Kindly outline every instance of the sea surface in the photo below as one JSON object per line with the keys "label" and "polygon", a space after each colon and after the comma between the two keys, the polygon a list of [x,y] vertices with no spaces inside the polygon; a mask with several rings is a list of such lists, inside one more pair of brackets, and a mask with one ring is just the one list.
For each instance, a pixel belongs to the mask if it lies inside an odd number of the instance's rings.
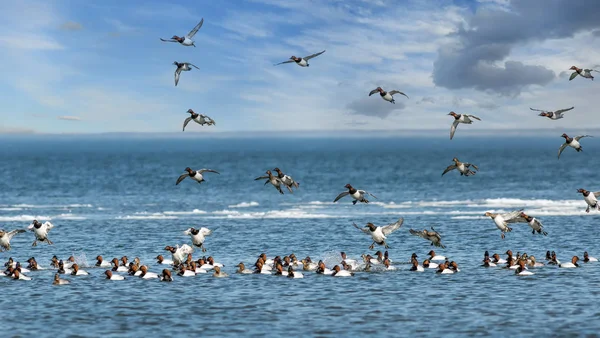
{"label": "sea surface", "polygon": [[[534,255],[543,263],[546,250],[554,250],[562,262],[585,251],[600,258],[599,212],[585,213],[586,204],[577,188],[600,191],[600,140],[586,137],[581,154],[570,148],[557,160],[561,137],[461,137],[459,132],[451,142],[445,137],[325,139],[321,138],[155,139],[151,138],[18,136],[0,138],[0,227],[9,230],[26,227],[35,219],[55,224],[49,235],[54,245],[42,243],[32,248],[32,232],[15,235],[11,251],[0,253],[2,263],[10,257],[23,263],[32,255],[45,268],[54,254],[63,259],[74,255],[90,276],[64,276],[71,285],[52,286],[53,269],[30,272],[31,282],[0,278],[3,335],[48,337],[71,336],[109,337],[136,336],[373,336],[384,337],[417,336],[586,336],[600,333],[600,263],[587,263],[576,269],[562,269],[552,266],[535,269],[533,277],[516,277],[511,269],[480,267],[484,251],[505,255],[506,250]],[[382,226],[402,217],[405,224],[388,238],[389,253],[398,271],[358,272],[350,278],[336,278],[305,272],[304,280],[264,275],[239,275],[234,272],[239,261],[251,266],[259,254],[309,256],[316,262],[322,258],[329,268],[340,262],[340,250],[356,260],[369,251],[370,238],[351,225],[371,222]],[[192,244],[183,231],[189,227],[207,227],[214,232],[205,242],[208,252],[195,251],[194,258],[209,254],[224,265],[229,278],[214,278],[209,274],[186,278],[176,276],[172,283],[128,277],[123,281],[104,280],[103,269],[93,268],[95,256],[140,258],[154,273],[163,270],[154,258],[168,245]],[[410,228],[421,230],[432,226],[442,234],[446,248],[435,251],[459,263],[460,273],[440,276],[430,269],[422,273],[410,272],[408,262],[413,251],[422,261],[432,247],[426,241],[409,233]],[[527,224],[515,224],[504,240],[485,211],[507,212],[522,208],[542,221],[549,235],[533,235]],[[272,187],[254,179],[277,166],[300,182],[299,190],[281,195]],[[332,203],[347,183],[375,194],[370,203],[353,205],[348,197]],[[481,168],[474,177],[462,177],[456,171],[440,176],[454,156]],[[186,167],[216,169],[220,174],[207,173],[203,184],[187,179],[176,187],[175,181]]]}

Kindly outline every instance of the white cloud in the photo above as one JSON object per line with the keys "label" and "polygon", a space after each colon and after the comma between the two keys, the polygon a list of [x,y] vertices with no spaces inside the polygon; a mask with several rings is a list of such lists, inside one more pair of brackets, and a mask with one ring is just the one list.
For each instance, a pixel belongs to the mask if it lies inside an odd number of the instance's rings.
{"label": "white cloud", "polygon": [[81,118],[76,116],[59,116],[56,118],[60,120],[73,121],[81,121]]}

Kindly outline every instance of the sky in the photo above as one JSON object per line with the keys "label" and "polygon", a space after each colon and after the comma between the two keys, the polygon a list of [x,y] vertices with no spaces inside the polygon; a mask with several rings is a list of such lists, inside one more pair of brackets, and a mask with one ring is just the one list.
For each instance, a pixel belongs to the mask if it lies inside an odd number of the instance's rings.
{"label": "sky", "polygon": [[[594,0],[447,0],[347,0],[291,1],[269,0],[228,1],[128,1],[28,1],[0,1],[0,91],[3,97],[0,109],[0,133],[35,133],[180,132],[188,108],[207,115],[217,122],[216,126],[187,125],[185,133],[231,132],[282,132],[347,131],[350,135],[364,130],[449,130],[452,120],[449,111],[476,115],[482,119],[467,127],[472,130],[557,130],[559,136],[563,128],[581,131],[600,128],[596,96],[600,91],[600,72],[595,82],[579,77],[569,82],[570,66],[600,69],[600,1]],[[187,33],[204,17],[204,24],[195,36],[196,48],[158,40]],[[396,105],[367,94],[378,85],[388,91],[398,89],[410,97],[396,96]],[[562,120],[550,121],[528,108],[555,110],[575,106]],[[273,65],[294,56],[306,56],[326,49],[305,68],[293,64]],[[193,63],[201,69],[182,73],[178,87],[174,87],[174,61]]]}

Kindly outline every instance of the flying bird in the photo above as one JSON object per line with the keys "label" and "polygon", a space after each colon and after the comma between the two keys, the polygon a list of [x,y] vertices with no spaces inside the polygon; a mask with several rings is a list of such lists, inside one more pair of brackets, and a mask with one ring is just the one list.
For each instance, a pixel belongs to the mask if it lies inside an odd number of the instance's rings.
{"label": "flying bird", "polygon": [[569,79],[570,82],[572,80],[578,75],[584,78],[588,78],[592,80],[593,82],[594,76],[590,75],[592,71],[599,72],[598,70],[590,69],[582,69],[575,66],[573,66],[568,70],[574,70]]}
{"label": "flying bird", "polygon": [[188,235],[191,237],[193,245],[202,249],[202,253],[207,251],[203,244],[205,240],[205,237],[211,235],[212,231],[207,228],[203,227],[199,229],[196,229],[192,227],[184,231],[184,234]]}
{"label": "flying bird", "polygon": [[472,124],[472,122],[471,118],[481,121],[481,119],[473,115],[463,114],[456,114],[456,113],[452,111],[447,115],[452,115],[455,119],[451,127],[450,135],[450,139],[452,139],[455,133],[457,126],[461,123],[468,124]]}
{"label": "flying bird", "polygon": [[394,223],[384,226],[376,226],[372,223],[367,223],[365,227],[361,228],[354,223],[353,222],[354,227],[371,236],[373,242],[369,248],[369,249],[373,249],[375,244],[382,245],[387,249],[389,247],[385,240],[387,239],[387,236],[401,227],[403,223],[403,217]]}
{"label": "flying bird", "polygon": [[189,66],[195,67],[193,68],[199,69],[198,67],[192,64],[187,62],[179,63],[176,60],[173,64],[177,66],[177,67],[174,74],[175,82],[175,87],[178,84],[181,72],[184,71],[190,71],[193,69]]}
{"label": "flying bird", "polygon": [[199,29],[202,27],[203,23],[203,17],[202,19],[186,36],[182,37],[175,35],[170,39],[166,39],[160,38],[161,41],[166,42],[177,42],[185,46],[192,46],[196,47],[194,43],[193,38]]}
{"label": "flying bird", "polygon": [[455,169],[459,171],[462,177],[463,176],[469,176],[474,175],[477,173],[476,172],[469,169],[472,166],[475,170],[479,170],[477,166],[473,164],[465,162],[460,162],[455,156],[452,160],[454,161],[454,164],[447,167],[442,174],[442,176],[448,172]]}
{"label": "flying bird", "polygon": [[28,226],[28,230],[34,231],[35,239],[32,246],[37,246],[37,241],[44,242],[44,241],[51,245],[54,243],[48,239],[48,234],[50,230],[54,227],[51,222],[47,221],[43,224],[36,220],[34,220],[31,225]]}
{"label": "flying bird", "polygon": [[318,56],[324,53],[325,51],[324,49],[323,51],[301,58],[303,57],[290,56],[290,60],[282,62],[275,64],[275,66],[294,62],[298,65],[302,67],[309,67],[308,60],[309,60]]}
{"label": "flying bird", "polygon": [[420,231],[409,229],[409,232],[413,235],[421,237],[431,242],[431,245],[445,249],[445,247],[441,242],[441,236],[432,226],[430,231],[426,229]]}
{"label": "flying bird", "polygon": [[186,172],[178,177],[176,184],[177,185],[186,178],[189,177],[193,180],[197,181],[199,184],[205,181],[202,173],[209,172],[220,174],[220,173],[216,171],[211,169],[207,169],[193,170],[189,167],[184,168]]}
{"label": "flying bird", "polygon": [[298,188],[299,187],[299,183],[295,181],[294,180],[291,176],[285,174],[278,168],[274,168],[273,170],[279,175],[277,176],[285,185],[290,192],[291,193],[293,193],[292,187]]}
{"label": "flying bird", "polygon": [[566,133],[562,133],[561,137],[565,138],[565,143],[563,143],[559,149],[558,154],[558,158],[560,158],[560,156],[564,149],[568,146],[569,146],[573,148],[578,152],[582,152],[582,148],[579,142],[580,139],[584,137],[592,137],[589,135],[583,135],[577,136],[573,138],[569,137]]}
{"label": "flying bird", "polygon": [[408,96],[404,93],[397,90],[393,90],[389,92],[384,91],[381,87],[377,87],[377,88],[373,90],[369,93],[369,97],[370,96],[378,92],[380,93],[381,98],[391,103],[395,104],[395,101],[392,95],[399,94],[403,95],[408,98]]}
{"label": "flying bird", "polygon": [[521,217],[522,209],[515,211],[509,213],[501,214],[486,212],[485,216],[492,218],[494,222],[498,228],[501,232],[501,238],[504,239],[506,232],[511,232],[512,228],[507,225],[510,223],[521,223],[526,222],[525,218]]}
{"label": "flying bird", "polygon": [[187,113],[191,114],[191,116],[185,119],[184,122],[183,127],[183,131],[185,131],[185,128],[189,122],[193,120],[195,122],[201,125],[201,126],[208,125],[208,126],[212,125],[216,125],[215,121],[211,118],[205,115],[196,113],[191,109],[188,109]]}
{"label": "flying bird", "polygon": [[588,191],[582,188],[581,188],[577,190],[577,192],[582,194],[586,203],[588,206],[586,210],[586,214],[590,212],[590,208],[592,208],[596,210],[600,210],[600,205],[598,201],[597,197],[600,197],[600,191],[596,192],[594,192]]}
{"label": "flying bird", "polygon": [[[287,186],[279,177],[273,175],[271,171],[267,170],[266,172],[267,176],[261,176],[254,179],[255,180],[267,179],[264,184],[265,185],[269,183],[270,183],[278,190],[280,194],[284,194],[283,190],[281,188],[282,185]],[[290,187],[287,188],[291,191]]]}
{"label": "flying bird", "polygon": [[343,197],[350,195],[354,200],[351,202],[355,205],[357,202],[368,203],[370,202],[365,198],[367,194],[375,198],[377,198],[376,196],[364,190],[358,190],[353,187],[349,184],[344,185],[346,186],[344,187],[348,189],[348,191],[343,192],[338,195],[333,202],[335,203],[336,202]]}
{"label": "flying bird", "polygon": [[520,216],[524,218],[525,222],[532,228],[532,234],[539,233],[537,234],[542,234],[547,237],[547,232],[543,230],[543,225],[540,221],[535,218],[528,215],[523,212],[522,211]]}
{"label": "flying bird", "polygon": [[542,112],[537,116],[541,116],[546,117],[552,120],[562,119],[563,117],[563,113],[571,110],[575,108],[573,107],[569,107],[571,108],[557,110],[553,112],[552,111],[548,111],[530,108],[530,110],[534,111],[538,111]]}
{"label": "flying bird", "polygon": [[0,252],[10,250],[11,248],[10,242],[13,236],[19,233],[22,233],[27,231],[23,229],[18,229],[6,232],[4,229],[0,229]]}

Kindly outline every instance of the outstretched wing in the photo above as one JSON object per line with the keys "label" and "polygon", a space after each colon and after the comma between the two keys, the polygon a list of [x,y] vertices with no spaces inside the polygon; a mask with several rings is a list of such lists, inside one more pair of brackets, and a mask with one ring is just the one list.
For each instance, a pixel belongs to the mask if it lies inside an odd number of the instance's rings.
{"label": "outstretched wing", "polygon": [[200,231],[204,236],[208,236],[212,234],[212,230],[208,229],[209,228],[202,227],[200,230]]}
{"label": "outstretched wing", "polygon": [[452,139],[455,133],[457,127],[459,123],[459,121],[455,119],[451,127],[450,135],[450,139]]}
{"label": "outstretched wing", "polygon": [[177,185],[188,176],[190,175],[187,173],[183,173],[185,174],[180,175],[178,179],[177,180],[176,185]]}
{"label": "outstretched wing", "polygon": [[9,240],[15,235],[19,233],[23,233],[27,231],[23,229],[16,229],[11,231],[10,231],[6,233],[6,236],[8,236],[8,240]]}
{"label": "outstretched wing", "polygon": [[204,19],[202,18],[200,22],[188,33],[187,37],[191,39],[192,39],[199,29],[202,27]]}
{"label": "outstretched wing", "polygon": [[596,197],[600,197],[600,191],[598,192],[593,192],[594,196]]}
{"label": "outstretched wing", "polygon": [[366,227],[362,228],[357,225],[354,223],[353,222],[354,227],[355,227],[363,232],[367,234],[370,234],[370,232],[369,228]]}
{"label": "outstretched wing", "polygon": [[419,231],[411,229],[408,231],[413,235],[421,237],[425,239],[427,239],[427,237],[424,232],[425,231]]}
{"label": "outstretched wing", "polygon": [[190,246],[186,244],[184,244],[180,247],[177,247],[178,250],[182,250],[180,251],[185,255],[193,253],[194,249]]}
{"label": "outstretched wing", "polygon": [[578,74],[576,71],[572,73],[569,79],[569,81],[573,80]]}
{"label": "outstretched wing", "polygon": [[196,69],[200,69],[198,67],[191,63],[186,62],[183,64],[187,64],[186,65],[195,67]]}
{"label": "outstretched wing", "polygon": [[562,109],[555,111],[556,114],[560,114],[571,110],[575,108],[573,107],[569,107],[571,108],[563,109]]}
{"label": "outstretched wing", "polygon": [[179,41],[172,39],[166,39],[160,38],[161,41],[166,42],[179,42]]}
{"label": "outstretched wing", "polygon": [[482,120],[476,116],[472,115],[470,115],[464,114],[467,116],[471,118],[473,118],[480,121]]}
{"label": "outstretched wing", "polygon": [[560,156],[563,151],[567,146],[568,145],[565,141],[565,143],[563,143],[559,149],[558,154],[558,158],[560,158]]}
{"label": "outstretched wing", "polygon": [[177,86],[180,76],[181,70],[182,69],[178,67],[175,71],[175,86]]}
{"label": "outstretched wing", "polygon": [[254,179],[255,180],[267,179],[270,177],[268,176],[261,176]]}
{"label": "outstretched wing", "polygon": [[382,227],[382,230],[383,234],[387,236],[401,227],[403,223],[403,218],[399,218],[397,222],[387,225]]}
{"label": "outstretched wing", "polygon": [[210,169],[209,169],[203,168],[205,169],[201,169],[197,171],[201,174],[205,172],[210,172],[220,174],[220,173],[214,170]]}
{"label": "outstretched wing", "polygon": [[334,200],[333,202],[336,202],[343,197],[346,197],[344,196],[349,195],[349,192],[347,191],[340,193]]}
{"label": "outstretched wing", "polygon": [[585,137],[593,137],[589,135],[580,135],[573,138],[578,141],[582,138]]}
{"label": "outstretched wing", "polygon": [[369,96],[374,95],[372,94],[378,93],[378,89],[373,89],[375,90],[370,91]]}
{"label": "outstretched wing", "polygon": [[388,93],[391,95],[400,94],[405,96],[405,97],[409,98],[406,94],[397,90],[393,90]]}
{"label": "outstretched wing", "polygon": [[326,51],[324,49],[323,51],[304,57],[304,59],[308,61],[309,60],[322,54]]}
{"label": "outstretched wing", "polygon": [[185,128],[187,125],[192,119],[193,118],[189,117],[185,119],[184,122],[183,127],[183,131],[185,131]]}
{"label": "outstretched wing", "polygon": [[521,209],[509,213],[503,214],[501,215],[505,222],[508,223],[518,223],[527,222],[525,218],[521,216],[523,209]]}
{"label": "outstretched wing", "polygon": [[475,164],[467,163],[462,163],[467,167],[472,167],[476,169],[474,170],[479,170],[479,169]]}
{"label": "outstretched wing", "polygon": [[442,176],[446,173],[457,168],[457,166],[455,165],[451,165],[447,167],[444,171],[441,176]]}
{"label": "outstretched wing", "polygon": [[279,65],[284,64],[295,62],[294,60],[289,60],[287,61],[281,62],[277,64],[273,65],[275,66]]}
{"label": "outstretched wing", "polygon": [[543,112],[547,112],[544,110],[530,108],[530,110]]}
{"label": "outstretched wing", "polygon": [[377,199],[378,198],[374,195],[364,190],[358,190],[360,193],[364,195],[367,194]]}

